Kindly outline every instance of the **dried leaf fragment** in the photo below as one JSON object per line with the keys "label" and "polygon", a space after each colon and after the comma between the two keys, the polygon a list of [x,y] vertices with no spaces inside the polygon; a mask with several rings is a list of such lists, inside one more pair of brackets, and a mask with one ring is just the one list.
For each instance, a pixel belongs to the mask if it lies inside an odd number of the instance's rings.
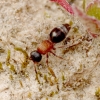
{"label": "dried leaf fragment", "polygon": [[49,1],[53,1],[57,3],[67,10],[69,13],[73,15],[74,13],[73,9],[72,8],[66,0],[51,0]]}

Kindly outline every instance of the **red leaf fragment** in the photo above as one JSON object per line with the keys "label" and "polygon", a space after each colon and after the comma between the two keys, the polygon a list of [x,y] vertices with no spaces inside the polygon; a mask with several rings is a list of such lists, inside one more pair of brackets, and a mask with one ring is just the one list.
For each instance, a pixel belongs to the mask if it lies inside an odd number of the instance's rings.
{"label": "red leaf fragment", "polygon": [[66,0],[51,0],[49,1],[53,1],[57,3],[67,10],[70,14],[74,15],[74,12],[72,8]]}
{"label": "red leaf fragment", "polygon": [[97,28],[100,28],[100,21],[92,17],[87,15],[80,10],[75,6],[74,8],[75,12],[74,10],[76,16],[77,15],[78,16],[85,21],[89,21],[94,24],[95,24]]}
{"label": "red leaf fragment", "polygon": [[96,34],[90,31],[92,30],[88,29],[87,28],[87,32],[94,38],[98,38],[96,37],[100,36],[99,34]]}

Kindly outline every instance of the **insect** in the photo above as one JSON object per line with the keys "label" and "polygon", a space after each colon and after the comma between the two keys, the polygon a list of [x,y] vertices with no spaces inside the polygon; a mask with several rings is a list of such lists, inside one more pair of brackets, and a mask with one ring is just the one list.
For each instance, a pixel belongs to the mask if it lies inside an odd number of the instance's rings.
{"label": "insect", "polygon": [[34,62],[40,62],[42,58],[42,55],[44,55],[48,53],[49,52],[51,52],[53,55],[58,56],[54,54],[51,50],[55,48],[54,47],[55,44],[60,42],[64,40],[65,39],[67,34],[68,34],[71,27],[69,24],[62,24],[61,26],[55,27],[50,33],[50,37],[49,35],[50,39],[48,40],[44,40],[38,45],[37,50],[31,52],[30,55],[30,59]]}

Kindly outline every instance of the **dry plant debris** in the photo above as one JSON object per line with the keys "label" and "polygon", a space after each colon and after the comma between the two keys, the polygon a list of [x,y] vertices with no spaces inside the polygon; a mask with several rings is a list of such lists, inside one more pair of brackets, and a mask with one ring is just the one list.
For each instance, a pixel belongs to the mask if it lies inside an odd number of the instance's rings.
{"label": "dry plant debris", "polygon": [[[4,0],[0,0],[0,40],[0,100],[99,100],[100,98],[100,58],[100,12],[99,14],[100,6],[100,0],[69,0],[68,1],[64,0],[43,0],[45,1],[37,0]],[[66,23],[68,23],[71,27],[70,31],[64,40],[59,43],[55,43],[55,49],[53,50],[54,54],[48,53],[48,65],[47,62],[47,58],[44,54],[42,60],[38,63],[34,64],[31,60],[29,56],[31,51],[37,50],[37,45],[44,40],[49,40],[49,35],[52,29],[56,27]]]}

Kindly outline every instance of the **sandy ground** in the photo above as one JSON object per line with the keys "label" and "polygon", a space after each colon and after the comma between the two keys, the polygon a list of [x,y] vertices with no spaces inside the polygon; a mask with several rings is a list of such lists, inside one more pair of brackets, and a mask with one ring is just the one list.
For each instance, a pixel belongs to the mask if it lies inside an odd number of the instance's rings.
{"label": "sandy ground", "polygon": [[[41,0],[0,0],[0,71],[0,100],[97,100],[97,97],[95,95],[96,90],[100,87],[100,79],[99,81],[100,75],[100,37],[94,38],[88,35],[84,27],[81,22],[76,18],[74,18],[58,5],[48,0],[43,0],[41,3]],[[49,39],[49,34],[51,30],[55,27],[60,25],[64,23],[70,22],[70,20],[73,24],[68,35],[71,39],[68,43],[67,38],[62,42],[55,45],[56,50],[53,50],[54,53],[63,58],[64,59],[59,59],[59,58],[49,53],[49,68],[47,65],[46,61],[47,57],[43,55],[43,60],[36,65],[26,57],[30,55],[30,52],[37,49],[37,46],[42,40]],[[37,73],[38,78],[36,78],[36,74],[34,70],[34,66],[36,66],[38,74]],[[75,43],[80,43],[72,47],[68,48],[69,46]],[[56,48],[60,46],[64,46],[61,48]]]}

